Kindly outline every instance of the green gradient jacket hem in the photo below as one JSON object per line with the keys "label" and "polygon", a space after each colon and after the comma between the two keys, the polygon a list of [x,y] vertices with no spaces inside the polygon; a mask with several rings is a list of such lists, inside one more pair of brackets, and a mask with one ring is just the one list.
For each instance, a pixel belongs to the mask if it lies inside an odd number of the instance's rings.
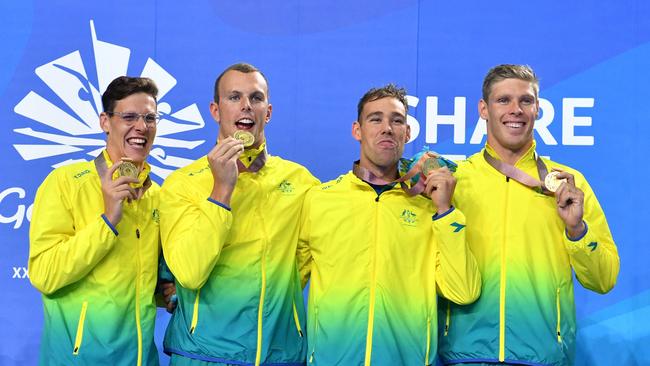
{"label": "green gradient jacket hem", "polygon": [[161,195],[161,213],[163,250],[166,262],[177,281],[178,306],[171,319],[164,341],[165,349],[202,358],[229,360],[247,364],[302,362],[305,357],[304,312],[303,299],[295,261],[299,214],[306,191],[319,182],[303,167],[277,157],[269,157],[264,166],[256,173],[244,172],[239,175],[232,197],[230,207],[208,200],[213,184],[213,177],[205,156],[173,173],[164,184]]}
{"label": "green gradient jacket hem", "polygon": [[[567,238],[564,224],[557,212],[555,197],[547,196],[504,176],[486,162],[482,151],[459,163],[455,176],[458,181],[453,203],[464,211],[469,224],[467,234],[468,242],[478,262],[483,280],[482,294],[478,301],[468,306],[459,306],[442,301],[439,308],[440,330],[440,355],[444,363],[454,363],[464,360],[493,360],[535,365],[568,365],[573,363],[576,327],[574,294],[572,272],[584,287],[600,293],[608,292],[615,284],[619,268],[619,258],[603,212],[590,186],[578,171],[543,158],[548,170],[558,168],[574,174],[576,184],[584,193],[584,220],[589,228],[584,236],[575,242]],[[515,166],[533,177],[538,177],[533,145]],[[496,158],[496,153],[487,145],[488,152]]]}

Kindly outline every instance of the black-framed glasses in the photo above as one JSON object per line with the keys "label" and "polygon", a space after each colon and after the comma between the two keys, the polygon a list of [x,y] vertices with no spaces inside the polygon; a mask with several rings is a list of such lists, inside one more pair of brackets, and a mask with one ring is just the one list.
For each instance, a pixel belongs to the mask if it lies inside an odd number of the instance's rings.
{"label": "black-framed glasses", "polygon": [[159,114],[155,113],[151,113],[141,114],[133,112],[106,112],[109,116],[116,115],[120,117],[128,125],[132,125],[136,123],[141,117],[147,126],[154,126],[158,123],[161,118]]}

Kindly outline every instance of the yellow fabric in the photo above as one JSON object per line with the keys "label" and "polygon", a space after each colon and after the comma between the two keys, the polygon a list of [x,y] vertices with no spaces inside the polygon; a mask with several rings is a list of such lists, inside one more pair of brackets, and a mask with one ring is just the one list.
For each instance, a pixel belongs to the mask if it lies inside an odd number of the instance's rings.
{"label": "yellow fabric", "polygon": [[435,356],[436,332],[436,304],[438,294],[462,304],[474,301],[480,294],[480,276],[474,259],[465,242],[464,213],[456,209],[432,222],[435,211],[430,199],[421,196],[409,197],[402,189],[394,188],[377,195],[373,188],[349,172],[335,180],[311,189],[306,196],[301,218],[301,227],[298,249],[298,262],[303,286],[310,277],[308,321],[309,358],[316,364],[332,365],[336,364],[399,365],[431,364]]}
{"label": "yellow fabric", "polygon": [[153,330],[155,314],[154,293],[157,278],[158,256],[160,249],[157,216],[159,186],[153,183],[139,200],[123,203],[123,217],[116,226],[117,236],[102,216],[104,209],[100,180],[93,161],[60,167],[51,172],[39,188],[35,200],[30,230],[29,274],[31,283],[42,293],[45,312],[45,326],[42,343],[42,354],[56,362],[72,364],[71,356],[79,322],[79,314],[84,302],[89,310],[84,315],[83,343],[75,362],[102,363],[109,354],[115,357],[115,361],[127,364],[150,364],[158,357],[153,342]]}

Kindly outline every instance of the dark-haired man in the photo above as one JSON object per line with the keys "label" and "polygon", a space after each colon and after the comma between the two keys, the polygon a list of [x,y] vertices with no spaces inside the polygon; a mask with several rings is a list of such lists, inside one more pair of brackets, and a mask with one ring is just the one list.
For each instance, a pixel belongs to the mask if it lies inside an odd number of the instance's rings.
{"label": "dark-haired man", "polygon": [[573,365],[576,327],[572,272],[583,287],[604,294],[614,287],[619,270],[619,257],[604,214],[591,188],[582,174],[571,168],[538,156],[533,135],[534,124],[539,112],[539,82],[533,70],[527,65],[507,65],[493,67],[484,78],[482,98],[479,103],[479,114],[487,122],[487,143],[484,150],[459,163],[457,174],[458,192],[454,197],[454,204],[464,212],[469,224],[467,234],[469,244],[477,260],[483,280],[482,295],[475,303],[465,306],[443,303],[439,310],[444,323],[440,336],[440,356],[445,364]]}
{"label": "dark-haired man", "polygon": [[359,100],[357,121],[352,124],[352,135],[360,144],[360,158],[349,172],[308,192],[303,205],[298,257],[303,286],[310,276],[308,330],[309,338],[308,365],[363,365],[367,366],[430,365],[435,362],[437,343],[436,303],[438,294],[458,303],[467,304],[479,297],[480,278],[475,261],[465,242],[465,217],[450,204],[456,181],[446,167],[430,171],[425,178],[424,195],[412,195],[414,187],[398,185],[400,174],[398,167],[405,143],[409,140],[410,130],[407,124],[406,90],[390,85],[370,90]]}
{"label": "dark-haired man", "polygon": [[29,269],[31,282],[43,295],[45,318],[40,360],[40,365],[98,365],[103,364],[136,365],[158,365],[158,356],[153,340],[155,310],[154,293],[160,248],[158,222],[158,186],[149,179],[150,166],[145,162],[155,137],[158,118],[156,101],[158,90],[153,81],[147,78],[119,77],[111,82],[102,96],[104,112],[99,115],[100,126],[106,134],[106,148],[94,161],[78,163],[60,167],[51,172],[39,188],[35,200],[30,233]]}
{"label": "dark-haired man", "polygon": [[207,155],[170,175],[164,183],[161,195],[161,234],[165,259],[177,282],[178,306],[171,319],[165,338],[165,351],[172,354],[171,365],[300,365],[304,364],[306,344],[304,329],[305,316],[301,288],[295,262],[299,214],[305,192],[318,181],[301,165],[267,154],[264,130],[271,117],[272,107],[269,101],[269,90],[266,77],[251,64],[239,63],[229,67],[216,79],[214,100],[210,105],[210,112],[219,125],[218,143]]}

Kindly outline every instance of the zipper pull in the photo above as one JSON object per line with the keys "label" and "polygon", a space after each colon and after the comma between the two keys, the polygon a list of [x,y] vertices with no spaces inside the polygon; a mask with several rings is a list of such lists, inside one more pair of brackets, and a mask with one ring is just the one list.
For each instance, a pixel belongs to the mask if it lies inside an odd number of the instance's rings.
{"label": "zipper pull", "polygon": [[138,228],[136,228],[136,236],[139,240],[140,237],[140,233]]}

